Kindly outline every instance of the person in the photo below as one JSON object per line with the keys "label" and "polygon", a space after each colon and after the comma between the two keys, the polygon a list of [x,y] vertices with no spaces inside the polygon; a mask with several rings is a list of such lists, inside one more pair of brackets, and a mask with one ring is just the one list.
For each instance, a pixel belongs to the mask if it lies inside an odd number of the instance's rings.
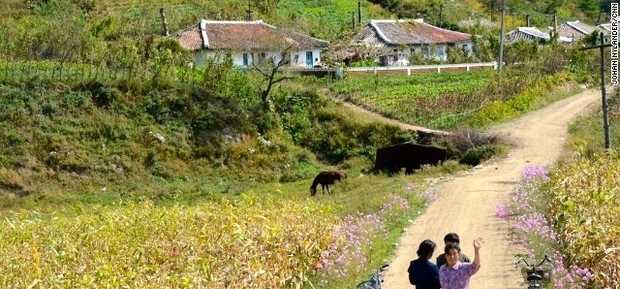
{"label": "person", "polygon": [[447,244],[444,251],[446,255],[446,260],[448,262],[439,269],[440,284],[443,289],[468,289],[471,277],[480,269],[480,256],[479,251],[481,247],[481,239],[474,240],[475,255],[473,263],[465,263],[459,261],[460,248],[458,244],[452,243]]}
{"label": "person", "polygon": [[410,262],[408,271],[409,275],[409,280],[411,284],[416,286],[416,289],[440,289],[439,274],[437,266],[429,261],[433,254],[436,244],[430,240],[424,240],[419,246],[417,253],[418,258]]}
{"label": "person", "polygon": [[[449,243],[456,243],[458,246],[460,243],[460,239],[458,234],[454,233],[449,233],[445,235],[444,240],[444,244],[446,245]],[[438,268],[441,268],[442,265],[446,264],[446,259],[445,254],[442,254],[437,257],[436,262]],[[469,258],[469,257],[464,254],[461,253],[459,256],[459,261],[462,262],[467,263],[471,262]]]}

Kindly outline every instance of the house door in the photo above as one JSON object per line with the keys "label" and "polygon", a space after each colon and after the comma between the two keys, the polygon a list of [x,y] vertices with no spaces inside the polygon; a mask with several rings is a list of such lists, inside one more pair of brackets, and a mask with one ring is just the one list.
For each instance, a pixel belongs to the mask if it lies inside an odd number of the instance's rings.
{"label": "house door", "polygon": [[313,59],[313,52],[311,51],[307,51],[306,54],[306,66],[308,67],[312,67],[314,66]]}

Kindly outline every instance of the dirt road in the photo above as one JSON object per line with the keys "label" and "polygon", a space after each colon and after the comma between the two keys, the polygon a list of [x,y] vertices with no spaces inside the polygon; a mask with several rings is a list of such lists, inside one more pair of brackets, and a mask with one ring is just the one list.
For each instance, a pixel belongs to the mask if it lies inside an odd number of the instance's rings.
{"label": "dirt road", "polygon": [[366,109],[354,104],[344,101],[340,101],[344,106],[366,116],[374,121],[390,124],[402,128],[400,129],[408,130],[417,131],[439,135],[445,135],[449,132],[439,130],[435,130],[423,127],[405,123],[385,117],[375,112]]}
{"label": "dirt road", "polygon": [[385,275],[384,289],[399,289],[412,288],[408,281],[407,272],[409,261],[416,257],[415,253],[420,242],[425,239],[434,240],[438,245],[433,259],[443,250],[443,236],[448,232],[460,233],[463,252],[473,258],[473,239],[480,237],[484,239],[481,251],[482,269],[473,277],[470,285],[470,289],[507,289],[524,288],[521,275],[513,265],[513,257],[519,250],[511,246],[511,238],[509,234],[509,225],[495,216],[496,206],[509,198],[509,193],[520,179],[520,172],[526,164],[550,165],[559,157],[567,135],[567,126],[574,117],[599,103],[600,95],[598,91],[588,90],[555,103],[543,109],[528,114],[517,120],[495,127],[491,131],[509,136],[516,145],[507,158],[486,164],[470,173],[457,177],[438,186],[439,199],[409,226],[400,240],[389,268]]}

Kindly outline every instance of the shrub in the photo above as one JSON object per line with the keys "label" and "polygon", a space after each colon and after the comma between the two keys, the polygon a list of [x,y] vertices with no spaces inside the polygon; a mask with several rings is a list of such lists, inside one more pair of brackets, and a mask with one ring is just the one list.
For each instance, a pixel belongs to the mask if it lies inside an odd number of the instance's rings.
{"label": "shrub", "polygon": [[466,151],[460,160],[460,163],[472,166],[477,166],[482,162],[489,159],[497,154],[497,147],[492,145],[484,145],[472,148]]}

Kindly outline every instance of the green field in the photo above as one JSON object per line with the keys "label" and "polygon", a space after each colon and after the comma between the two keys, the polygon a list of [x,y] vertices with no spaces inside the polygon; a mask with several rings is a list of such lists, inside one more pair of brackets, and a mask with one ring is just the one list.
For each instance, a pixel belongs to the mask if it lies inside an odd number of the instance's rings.
{"label": "green field", "polygon": [[477,71],[473,72],[445,73],[441,74],[424,74],[408,76],[353,76],[341,82],[333,84],[330,88],[332,93],[339,97],[383,113],[388,116],[396,118],[406,122],[434,127],[445,127],[449,125],[437,123],[441,118],[449,115],[461,113],[476,109],[482,104],[478,92],[486,87],[494,72],[490,71]]}

